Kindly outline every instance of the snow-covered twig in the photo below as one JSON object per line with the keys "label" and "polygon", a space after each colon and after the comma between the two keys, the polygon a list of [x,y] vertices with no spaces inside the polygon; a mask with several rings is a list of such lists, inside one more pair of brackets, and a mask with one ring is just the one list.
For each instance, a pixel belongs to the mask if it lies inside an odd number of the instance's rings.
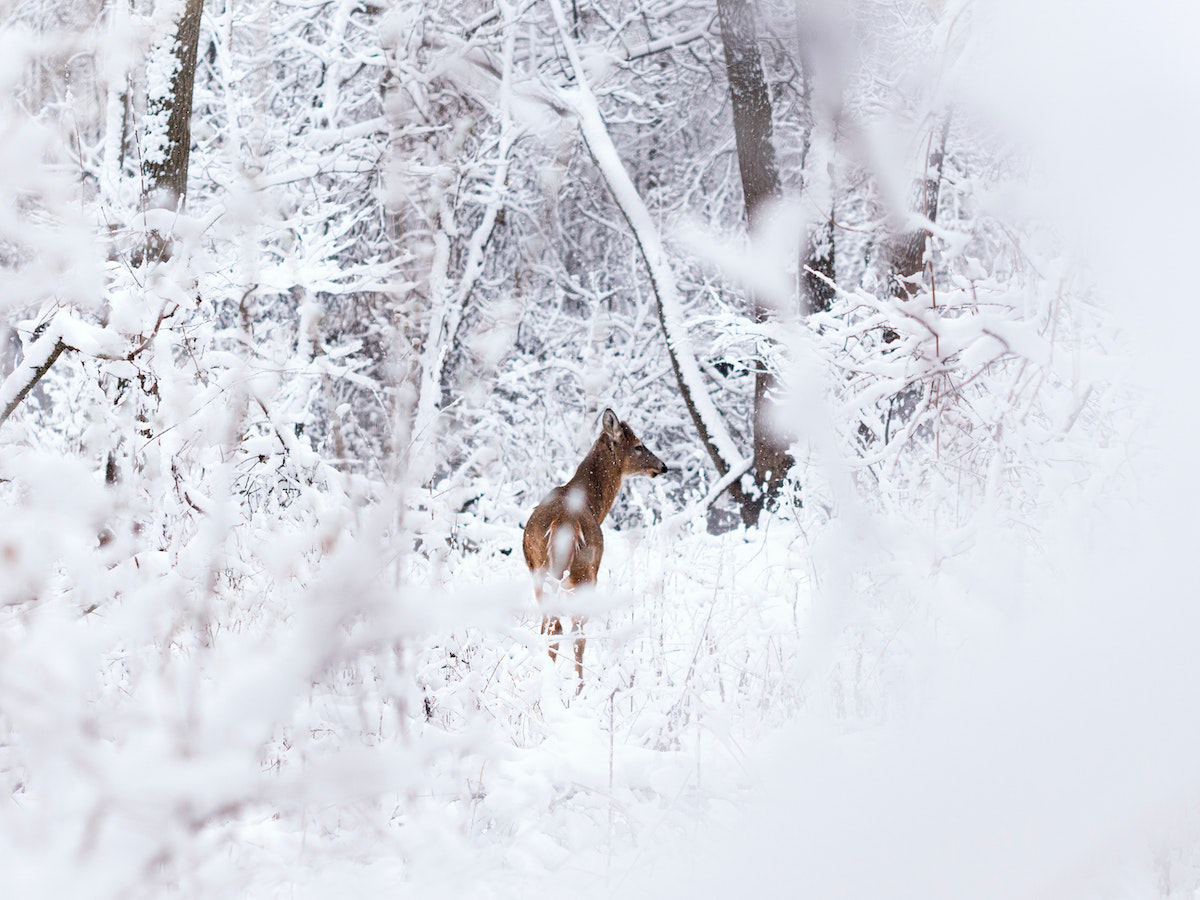
{"label": "snow-covered twig", "polygon": [[[435,246],[430,279],[431,322],[421,358],[420,388],[413,432],[415,440],[427,447],[434,438],[434,421],[439,413],[438,402],[441,396],[446,358],[457,340],[467,303],[484,268],[486,248],[494,231],[505,193],[509,170],[510,154],[518,133],[511,116],[513,36],[511,28],[504,42],[499,108],[502,120],[495,168],[488,192],[488,202],[481,220],[468,242],[467,257],[457,288],[451,297],[447,286],[450,249],[450,239],[447,219],[454,216],[445,197],[441,198],[440,209],[441,226],[434,237]],[[505,16],[511,12],[504,6]]]}

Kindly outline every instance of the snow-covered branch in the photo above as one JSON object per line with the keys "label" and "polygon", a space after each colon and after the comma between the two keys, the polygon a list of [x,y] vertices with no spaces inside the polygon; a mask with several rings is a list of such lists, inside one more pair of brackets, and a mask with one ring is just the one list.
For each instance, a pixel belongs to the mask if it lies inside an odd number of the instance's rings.
{"label": "snow-covered branch", "polygon": [[[7,420],[65,350],[76,350],[95,359],[130,361],[146,348],[153,334],[131,347],[125,338],[108,330],[82,321],[66,310],[59,310],[43,328],[35,340],[28,346],[22,359],[0,386],[0,426]],[[165,316],[160,314],[155,332]]]}
{"label": "snow-covered branch", "polygon": [[587,80],[585,70],[567,24],[560,0],[549,0],[576,82],[575,87],[561,90],[562,99],[576,112],[584,139],[595,162],[633,234],[649,272],[671,361],[680,389],[698,432],[720,475],[738,467],[741,455],[710,395],[688,336],[681,295],[658,228],[621,160]]}
{"label": "snow-covered branch", "polygon": [[0,386],[0,426],[2,426],[37,383],[46,373],[66,348],[58,329],[50,328],[27,348],[23,358]]}
{"label": "snow-covered branch", "polygon": [[[412,438],[418,447],[428,451],[436,437],[436,418],[443,388],[446,358],[457,342],[468,302],[485,265],[485,252],[505,200],[511,153],[518,131],[511,114],[514,33],[509,27],[503,44],[498,105],[500,134],[497,143],[493,175],[485,191],[486,203],[480,220],[467,242],[465,262],[452,294],[449,283],[450,248],[453,212],[447,196],[443,193],[438,199],[437,225],[429,281],[430,321],[420,361],[420,384]],[[429,462],[424,451],[414,454],[418,464],[428,474]],[[510,13],[504,4],[505,17]]]}

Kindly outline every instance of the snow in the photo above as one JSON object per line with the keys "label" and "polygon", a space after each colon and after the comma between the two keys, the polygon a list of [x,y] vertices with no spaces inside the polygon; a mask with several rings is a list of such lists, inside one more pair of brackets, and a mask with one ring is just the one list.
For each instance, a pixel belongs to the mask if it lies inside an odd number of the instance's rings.
{"label": "snow", "polygon": [[[547,892],[587,897],[1189,897],[1200,887],[1195,552],[1197,510],[1194,259],[1195,15],[1169,4],[1047,7],[1027,1],[848,6],[869,59],[846,84],[845,132],[819,153],[838,221],[839,287],[829,312],[772,326],[783,413],[796,435],[797,476],[757,529],[707,533],[707,508],[745,469],[752,339],[737,285],[787,294],[788,255],[814,211],[788,198],[775,228],[745,252],[725,121],[710,10],[599,7],[576,24],[557,0],[477,16],[434,7],[387,12],[350,1],[320,6],[256,3],[207,9],[187,214],[138,208],[138,166],[118,139],[125,90],[162,90],[170,4],[148,19],[123,7],[104,30],[73,4],[39,5],[36,42],[17,10],[3,13],[0,127],[1,323],[18,337],[0,342],[0,504],[0,896],[517,898]],[[598,413],[611,402],[674,470],[626,484],[608,523],[597,589],[537,605],[520,548],[524,518],[595,439]],[[919,131],[949,94],[961,104],[929,266],[910,300],[888,297],[864,261],[885,217],[872,205],[908,194],[913,174],[897,119]],[[540,619],[556,611],[588,617],[583,691],[568,652],[551,661]],[[670,375],[667,340],[729,472],[713,474]],[[698,223],[691,261],[667,240],[674,220]],[[797,162],[795,123],[779,113],[783,174]],[[171,238],[170,257],[136,260],[151,229]]]}

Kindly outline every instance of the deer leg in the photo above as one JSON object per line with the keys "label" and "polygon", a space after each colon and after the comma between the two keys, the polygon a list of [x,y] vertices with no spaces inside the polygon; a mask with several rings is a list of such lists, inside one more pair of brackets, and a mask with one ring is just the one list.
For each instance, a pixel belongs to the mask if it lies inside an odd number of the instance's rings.
{"label": "deer leg", "polygon": [[[556,633],[561,634],[561,625],[557,618],[544,613],[538,633],[549,636]],[[547,574],[543,571],[538,573],[535,577],[535,595],[537,606],[541,607]],[[556,641],[549,649],[550,660],[555,660],[558,645]]]}
{"label": "deer leg", "polygon": [[583,683],[583,666],[582,661],[586,642],[586,638],[582,631],[585,620],[583,617],[573,618],[573,629],[576,635],[574,650],[575,650],[575,665],[578,681],[576,695],[582,691]]}
{"label": "deer leg", "polygon": [[[534,584],[536,606],[541,609],[545,578],[545,573],[540,571],[535,573]],[[539,634],[547,634],[549,629],[549,615],[543,614],[539,631]]]}
{"label": "deer leg", "polygon": [[[546,625],[545,634],[555,636],[562,636],[563,630],[561,619],[557,617],[546,617],[545,621]],[[559,644],[557,640],[549,645],[549,656],[552,661],[556,660]]]}

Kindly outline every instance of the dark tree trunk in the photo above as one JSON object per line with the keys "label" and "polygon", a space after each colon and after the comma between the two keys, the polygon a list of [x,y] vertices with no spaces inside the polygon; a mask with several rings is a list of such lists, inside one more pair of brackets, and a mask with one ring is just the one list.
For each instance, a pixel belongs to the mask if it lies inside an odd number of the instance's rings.
{"label": "dark tree trunk", "polygon": [[152,205],[172,208],[179,205],[186,195],[188,170],[191,142],[190,130],[199,33],[204,0],[186,0],[186,5],[179,22],[172,50],[177,63],[169,92],[164,96],[148,97],[147,112],[151,116],[169,111],[164,152],[145,162],[143,168],[148,198]]}
{"label": "dark tree trunk", "polygon": [[[803,251],[803,265],[800,280],[800,308],[804,315],[828,310],[836,292],[833,286],[836,273],[834,216],[832,208],[826,221],[812,226]],[[802,125],[799,168],[802,173],[807,172],[807,160],[816,126],[816,115],[813,102],[816,55],[812,51],[812,43],[819,32],[805,17],[803,7],[800,3],[796,7],[796,43],[800,82],[798,91],[801,99],[801,121]],[[808,189],[807,176],[802,190]],[[830,183],[830,197],[835,194]],[[832,181],[832,166],[828,174]]]}
{"label": "dark tree trunk", "polygon": [[805,313],[828,311],[836,292],[832,285],[835,279],[835,255],[834,228],[832,220],[814,229],[809,236],[805,257],[806,261],[802,281],[804,309]]}
{"label": "dark tree trunk", "polygon": [[782,194],[772,140],[772,106],[759,51],[753,7],[749,0],[718,0],[718,11],[728,77],[738,159],[748,220],[751,230],[758,226],[763,203],[777,198]]}
{"label": "dark tree trunk", "polygon": [[[718,11],[727,70],[736,144],[748,223],[752,236],[761,225],[765,206],[782,194],[772,140],[772,105],[759,51],[753,7],[749,0],[718,0]],[[789,441],[778,429],[775,412],[777,386],[775,377],[760,359],[755,381],[753,424],[753,449],[755,490],[752,496],[741,496],[743,520],[749,525],[756,524],[764,504],[775,497],[794,461],[787,451]],[[754,302],[754,319],[760,324],[769,320],[769,310],[756,298]]]}
{"label": "dark tree trunk", "polygon": [[[905,300],[914,294],[916,289],[913,283],[924,269],[927,240],[926,228],[918,228],[895,236],[889,240],[886,248],[889,291],[890,295]],[[930,148],[925,174],[916,187],[914,208],[932,222],[936,221],[945,150],[950,122],[949,116],[943,124],[937,144]]]}
{"label": "dark tree trunk", "polygon": [[[918,292],[918,284],[923,278],[928,236],[927,228],[921,227],[893,236],[885,245],[889,295],[900,300],[908,300]],[[936,222],[946,143],[951,119],[946,116],[935,146],[932,136],[924,175],[915,188],[914,208],[931,222]],[[886,419],[883,439],[885,443],[891,439],[893,418],[902,423],[908,421],[920,402],[925,387],[919,385],[905,389],[892,398]],[[883,333],[883,341],[889,344],[898,339],[897,333],[888,327]],[[870,433],[860,426],[860,435]]]}

